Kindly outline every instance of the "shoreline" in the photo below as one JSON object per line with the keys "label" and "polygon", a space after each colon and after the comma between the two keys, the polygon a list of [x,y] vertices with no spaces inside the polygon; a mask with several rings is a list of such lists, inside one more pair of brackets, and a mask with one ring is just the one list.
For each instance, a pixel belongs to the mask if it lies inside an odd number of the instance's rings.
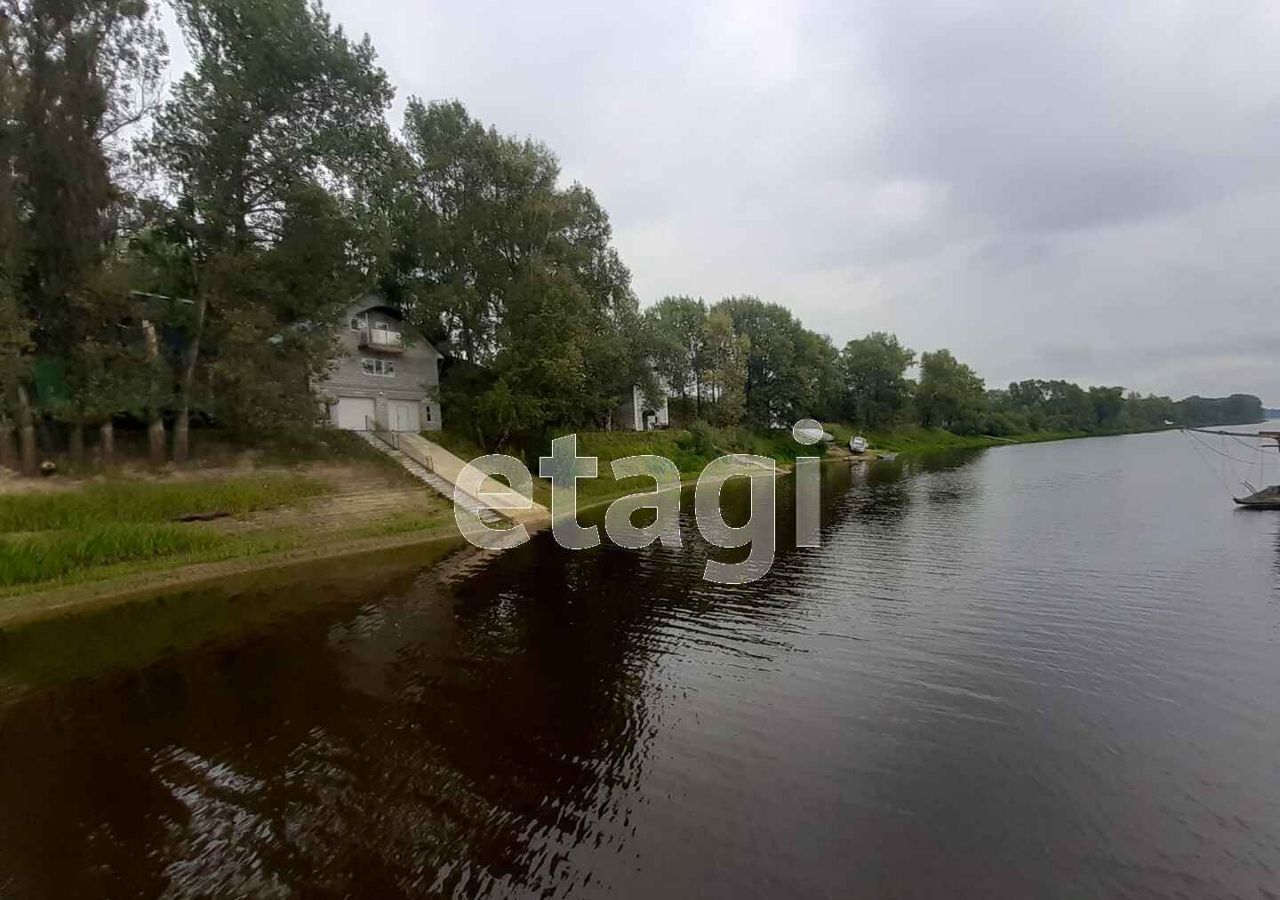
{"label": "shoreline", "polygon": [[42,590],[0,598],[0,632],[36,622],[159,597],[177,591],[214,585],[239,578],[267,573],[289,574],[292,569],[378,554],[426,548],[445,551],[431,561],[437,563],[451,552],[468,546],[453,526],[446,528],[413,533],[332,542],[249,557],[152,569],[123,577],[46,587]]}
{"label": "shoreline", "polygon": [[[438,528],[392,535],[339,540],[240,558],[165,567],[163,560],[157,560],[154,568],[122,576],[64,584],[38,586],[34,592],[0,597],[0,631],[48,619],[72,615],[148,599],[183,590],[201,587],[263,573],[285,573],[304,566],[415,548],[446,547],[451,551],[469,547],[451,522]],[[1031,435],[1003,438],[991,436],[957,437],[955,444],[924,444],[896,450],[879,450],[873,446],[865,456],[831,454],[822,464],[868,464],[919,455],[1034,443],[1058,442],[1088,437],[1107,437],[1174,430],[1163,428],[1136,433]],[[633,488],[595,497],[577,507],[579,513],[593,512],[636,492]],[[682,492],[697,485],[698,474],[682,478],[677,488]],[[792,463],[777,463],[776,477],[790,475],[794,467]],[[531,535],[550,526],[549,522],[528,526]],[[442,553],[427,565],[437,567],[450,553]],[[485,552],[473,547],[476,556]]]}

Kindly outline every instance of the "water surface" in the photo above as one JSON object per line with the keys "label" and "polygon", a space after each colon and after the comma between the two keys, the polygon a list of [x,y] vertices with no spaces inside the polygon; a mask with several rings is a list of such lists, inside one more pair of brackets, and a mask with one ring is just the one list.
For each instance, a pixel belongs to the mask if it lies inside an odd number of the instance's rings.
{"label": "water surface", "polygon": [[686,516],[684,551],[562,551],[544,536],[451,584],[397,566],[352,578],[207,591],[4,635],[0,651],[0,896],[165,896],[1060,897],[1277,897],[1280,877],[1280,514],[1239,511],[1178,433],[1011,447],[858,471],[839,465],[825,470],[823,547],[790,548],[784,526],[774,571],[756,584],[728,588],[700,580],[706,552]]}

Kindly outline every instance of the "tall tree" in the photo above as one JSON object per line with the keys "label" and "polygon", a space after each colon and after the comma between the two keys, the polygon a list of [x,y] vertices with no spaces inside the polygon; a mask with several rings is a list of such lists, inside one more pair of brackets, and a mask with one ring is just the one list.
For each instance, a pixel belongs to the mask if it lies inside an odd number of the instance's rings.
{"label": "tall tree", "polygon": [[[177,0],[178,18],[193,57],[192,71],[183,77],[157,122],[149,152],[178,184],[184,201],[179,205],[192,272],[193,302],[179,380],[173,456],[178,462],[187,458],[189,421],[197,379],[211,337],[218,344],[217,365],[208,372],[211,382],[244,389],[264,357],[280,363],[284,357],[261,347],[272,331],[305,321],[314,327],[333,320],[346,297],[326,293],[280,308],[268,295],[280,294],[263,257],[283,239],[289,212],[308,191],[343,188],[344,173],[361,171],[380,143],[392,91],[368,39],[353,44],[320,7],[298,0]],[[228,407],[232,415],[252,412],[255,419],[273,420],[267,409],[284,414],[297,405],[278,392],[258,391],[253,399],[269,408]],[[313,344],[292,348],[304,363],[288,377],[295,386],[320,364],[308,354]],[[345,267],[350,261],[342,254],[325,262],[330,267]]]}
{"label": "tall tree", "polygon": [[707,316],[704,330],[705,340],[703,350],[706,373],[705,381],[710,399],[714,401],[710,417],[712,423],[721,426],[735,426],[741,423],[746,412],[746,391],[750,350],[750,339],[735,332],[732,319],[725,310],[715,310]]}
{"label": "tall tree", "polygon": [[[646,311],[646,323],[653,341],[655,366],[674,394],[686,400],[692,396],[696,415],[701,415],[703,389],[706,381],[707,359],[707,346],[710,338],[707,306],[703,300],[685,296],[668,296],[659,301]],[[732,321],[728,320],[728,330],[732,333]]]}
{"label": "tall tree", "polygon": [[408,190],[397,192],[397,206],[407,194],[410,210],[398,212],[403,226],[399,245],[391,255],[396,267],[385,281],[404,293],[409,314],[423,332],[448,344],[474,377],[445,379],[445,399],[459,422],[465,418],[483,443],[501,444],[520,432],[530,436],[554,427],[604,424],[621,400],[639,382],[651,393],[653,380],[644,363],[650,352],[628,272],[612,245],[609,219],[590,191],[578,184],[560,188],[558,160],[543,144],[502,135],[474,121],[459,102],[426,104],[412,99],[406,113],[404,137],[408,155]]}
{"label": "tall tree", "polygon": [[18,455],[14,440],[14,422],[19,419],[21,429],[21,467],[25,474],[33,474],[36,466],[34,427],[31,421],[25,386],[30,366],[30,327],[19,292],[24,267],[22,247],[23,225],[20,214],[21,94],[25,79],[19,60],[18,38],[15,32],[11,8],[0,5],[0,465],[11,466]]}
{"label": "tall tree", "polygon": [[881,332],[875,332],[863,338],[848,342],[841,354],[840,367],[843,382],[845,410],[854,423],[863,428],[883,428],[892,426],[906,407],[911,395],[911,383],[906,377],[906,371],[915,361],[915,352],[901,345],[896,335]]}
{"label": "tall tree", "polygon": [[787,309],[775,303],[766,303],[754,297],[730,297],[713,307],[711,312],[722,311],[731,318],[735,333],[746,336],[749,342],[746,388],[746,420],[758,427],[780,427],[804,417],[819,414],[824,384],[830,381],[829,370],[835,364],[835,355],[828,340],[804,328]]}
{"label": "tall tree", "polygon": [[977,429],[986,400],[984,383],[968,365],[959,362],[948,349],[921,354],[919,387],[916,392],[916,404],[923,427],[937,427],[968,433]]}
{"label": "tall tree", "polygon": [[[117,322],[104,322],[94,296],[111,244],[121,193],[112,177],[122,158],[126,130],[146,115],[156,99],[166,52],[154,11],[144,0],[10,0],[2,5],[6,28],[6,120],[20,122],[20,140],[5,152],[10,162],[5,175],[17,188],[3,192],[16,195],[22,232],[21,264],[10,282],[46,363],[44,371],[60,375],[45,394],[56,401],[53,410],[72,423],[72,453],[83,449],[81,388],[85,383],[83,346],[104,328],[113,329]],[[16,388],[20,416],[31,416],[30,394],[20,381]],[[10,84],[22,84],[20,100],[15,101]]]}

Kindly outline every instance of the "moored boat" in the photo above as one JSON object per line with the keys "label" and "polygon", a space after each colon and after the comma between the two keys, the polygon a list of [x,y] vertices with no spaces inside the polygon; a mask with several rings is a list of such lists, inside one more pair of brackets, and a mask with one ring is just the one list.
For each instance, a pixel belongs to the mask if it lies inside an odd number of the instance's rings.
{"label": "moored boat", "polygon": [[850,451],[855,454],[862,454],[868,449],[868,443],[865,437],[858,435],[851,438],[849,445]]}
{"label": "moored boat", "polygon": [[1234,502],[1243,507],[1255,509],[1280,509],[1280,485],[1272,485],[1257,491],[1243,498],[1233,497]]}

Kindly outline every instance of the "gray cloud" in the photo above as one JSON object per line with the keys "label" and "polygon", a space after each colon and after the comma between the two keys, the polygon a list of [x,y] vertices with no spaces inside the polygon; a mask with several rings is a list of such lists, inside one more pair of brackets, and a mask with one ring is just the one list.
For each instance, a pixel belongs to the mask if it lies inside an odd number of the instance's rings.
{"label": "gray cloud", "polygon": [[668,293],[754,293],[789,304],[807,324],[842,342],[874,328],[891,328],[917,350],[948,346],[994,383],[1025,377],[1062,377],[1176,394],[1251,391],[1280,404],[1275,291],[1280,275],[1274,225],[1280,194],[1280,12],[1269,2],[1170,3],[1165,0],[1052,4],[950,0],[934,3],[732,0],[695,5],[670,2],[618,7],[581,0],[535,4],[331,0],[329,9],[352,33],[370,32],[401,96],[457,97],[486,122],[546,141],[562,158],[566,175],[592,186],[613,218],[617,240],[645,303]]}

